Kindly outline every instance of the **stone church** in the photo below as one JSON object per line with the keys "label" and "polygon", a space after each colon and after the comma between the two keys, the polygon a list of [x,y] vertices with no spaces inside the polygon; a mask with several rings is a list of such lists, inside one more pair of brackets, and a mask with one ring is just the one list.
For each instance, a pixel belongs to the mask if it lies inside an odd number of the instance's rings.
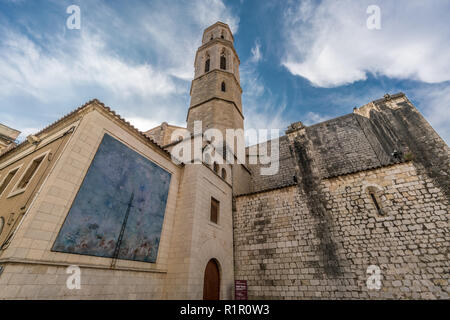
{"label": "stone church", "polygon": [[[449,299],[449,213],[450,173],[449,148],[403,93],[388,95],[355,109],[349,114],[310,126],[293,122],[282,137],[246,149],[243,164],[191,157],[191,161],[174,161],[173,152],[180,144],[195,145],[198,137],[202,149],[211,148],[219,158],[236,151],[233,147],[218,148],[205,136],[208,129],[244,129],[245,110],[242,106],[238,56],[231,31],[225,23],[217,22],[205,30],[195,60],[195,76],[192,82],[186,129],[164,123],[146,132],[141,132],[98,100],[92,100],[18,144],[14,143],[19,132],[0,124],[0,299],[234,299],[234,280],[247,280],[248,299]],[[252,148],[272,152],[275,144],[280,168],[274,176],[261,174],[264,164],[250,160]],[[187,135],[173,140],[174,133],[181,130]],[[195,124],[202,122],[202,132],[195,134]]]}

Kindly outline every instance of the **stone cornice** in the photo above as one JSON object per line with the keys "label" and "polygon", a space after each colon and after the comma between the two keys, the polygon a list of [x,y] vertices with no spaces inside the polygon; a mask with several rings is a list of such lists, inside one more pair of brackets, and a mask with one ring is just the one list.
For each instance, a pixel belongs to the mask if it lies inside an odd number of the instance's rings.
{"label": "stone cornice", "polygon": [[234,37],[232,32],[228,24],[224,23],[220,21],[217,21],[217,22],[210,26],[204,30],[202,38],[204,37],[205,33],[212,29],[218,25],[222,26],[223,27],[227,28],[230,33],[231,37],[232,36],[234,42]]}
{"label": "stone cornice", "polygon": [[236,57],[238,61],[239,66],[240,64],[240,60],[238,55],[236,51],[232,42],[228,40],[225,40],[220,38],[216,38],[200,46],[197,50],[197,51],[194,63],[195,65],[197,62],[198,53],[201,51],[218,43],[228,47],[232,50]]}
{"label": "stone cornice", "polygon": [[218,97],[212,97],[195,105],[191,106],[188,110],[186,121],[188,121],[190,110],[200,106],[210,101],[215,100],[219,100],[227,102],[233,104],[233,105],[236,109],[243,120],[245,119],[243,114],[242,113],[239,109],[234,101],[225,99]]}

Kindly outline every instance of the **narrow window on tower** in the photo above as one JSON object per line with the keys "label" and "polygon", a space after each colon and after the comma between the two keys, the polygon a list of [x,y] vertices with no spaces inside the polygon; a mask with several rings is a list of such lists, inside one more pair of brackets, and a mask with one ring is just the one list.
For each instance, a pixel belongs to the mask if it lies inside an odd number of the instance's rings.
{"label": "narrow window on tower", "polygon": [[210,217],[210,221],[217,224],[218,222],[219,212],[220,206],[220,202],[212,197],[211,198],[211,204]]}
{"label": "narrow window on tower", "polygon": [[225,39],[224,32],[225,31],[222,31],[221,36],[222,39]]}
{"label": "narrow window on tower", "polygon": [[372,192],[371,191],[370,195],[373,202],[377,210],[378,214],[383,215],[384,215],[379,205],[374,193]]}
{"label": "narrow window on tower", "polygon": [[209,55],[206,56],[205,67],[205,73],[208,72],[209,72],[210,68],[210,59]]}
{"label": "narrow window on tower", "polygon": [[367,190],[369,196],[373,204],[376,209],[378,214],[381,216],[385,216],[385,213],[381,207],[381,205],[378,197],[376,193],[376,189],[372,187],[369,187]]}
{"label": "narrow window on tower", "polygon": [[226,169],[224,167],[222,170],[222,177],[225,181],[227,177]]}
{"label": "narrow window on tower", "polygon": [[222,82],[221,87],[222,92],[226,92],[226,86],[225,82]]}
{"label": "narrow window on tower", "polygon": [[227,68],[226,61],[225,52],[223,51],[220,58],[220,67],[222,70],[226,70]]}

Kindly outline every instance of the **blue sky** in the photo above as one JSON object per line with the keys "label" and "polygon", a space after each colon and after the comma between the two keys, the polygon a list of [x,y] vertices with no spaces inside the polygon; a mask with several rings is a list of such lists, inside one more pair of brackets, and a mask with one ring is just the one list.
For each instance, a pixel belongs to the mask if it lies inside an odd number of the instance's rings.
{"label": "blue sky", "polygon": [[[246,128],[284,128],[292,122],[301,121],[308,125],[352,112],[352,108],[382,97],[386,93],[405,92],[441,136],[450,143],[450,2],[443,0],[354,1],[246,0],[127,1],[73,0],[0,0],[0,122],[22,131],[22,138],[44,127],[89,100],[96,97],[142,130],[147,130],[165,121],[177,125],[185,125],[195,52],[200,44],[203,29],[219,20],[229,24],[235,36],[235,46],[241,61],[241,80]],[[66,27],[67,7],[74,4],[81,8],[81,30],[71,30]],[[365,24],[369,16],[366,12],[368,5],[378,5],[381,11],[381,30],[369,30]]]}

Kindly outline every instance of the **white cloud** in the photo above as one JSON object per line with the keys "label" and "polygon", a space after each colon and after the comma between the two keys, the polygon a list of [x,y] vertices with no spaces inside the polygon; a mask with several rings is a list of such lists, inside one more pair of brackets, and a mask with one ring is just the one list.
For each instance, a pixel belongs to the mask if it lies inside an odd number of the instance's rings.
{"label": "white cloud", "polygon": [[155,70],[151,65],[131,65],[119,57],[113,55],[106,50],[102,40],[85,32],[76,42],[65,48],[70,50],[61,50],[64,46],[56,38],[52,46],[45,48],[47,52],[45,52],[28,38],[14,32],[6,31],[0,49],[0,94],[4,96],[25,92],[42,101],[51,101],[55,95],[64,94],[71,89],[71,85],[95,85],[109,91],[114,95],[119,94],[123,96],[138,95],[143,97],[155,95],[166,95],[175,92],[175,86],[168,76]]}
{"label": "white cloud", "polygon": [[21,142],[25,140],[27,136],[31,135],[39,131],[39,129],[37,128],[23,128],[22,127],[21,132],[17,139],[20,143]]}
{"label": "white cloud", "polygon": [[375,1],[381,10],[381,30],[369,30],[366,25],[366,21],[369,16],[365,11],[374,1],[325,0],[318,4],[312,1],[302,1],[288,7],[285,13],[285,37],[286,53],[281,63],[293,74],[305,77],[316,86],[331,87],[343,85],[366,79],[368,73],[403,79],[414,79],[430,83],[435,83],[450,80],[450,30],[446,14],[450,9],[450,2],[434,0],[427,1],[409,0],[393,1],[385,0]]}
{"label": "white cloud", "polygon": [[[132,6],[113,6],[107,1],[95,1],[80,5],[82,16],[81,30],[65,30],[65,22],[59,15],[53,16],[48,12],[44,19],[53,19],[56,27],[48,29],[36,28],[36,17],[23,15],[14,25],[8,25],[5,19],[0,21],[0,116],[12,126],[23,131],[33,128],[41,128],[92,98],[99,98],[142,130],[146,130],[165,121],[173,124],[184,125],[189,102],[189,85],[194,73],[194,59],[197,48],[201,43],[203,29],[218,20],[228,23],[233,31],[237,31],[239,20],[225,5],[222,0],[196,0],[187,2],[179,1],[167,5],[166,1],[158,0],[150,2],[139,2]],[[48,5],[62,6],[60,12],[65,13],[65,3],[53,2]],[[56,26],[61,22],[61,29]]]}
{"label": "white cloud", "polygon": [[[269,130],[274,129],[279,129],[280,135],[284,135],[284,131],[289,122],[285,119],[283,114],[287,106],[286,98],[282,97],[280,102],[279,95],[273,95],[271,91],[265,87],[263,82],[257,70],[256,64],[252,56],[246,62],[242,64],[240,70],[241,80],[241,84],[243,88],[243,95],[242,99],[245,110],[245,129],[265,129]],[[271,138],[269,135],[267,139]]]}
{"label": "white cloud", "polygon": [[205,28],[218,21],[226,22],[234,34],[238,31],[239,18],[231,13],[230,11],[221,0],[206,1],[202,0],[192,0],[186,6],[167,5],[167,2],[157,2],[156,6],[153,10],[146,13],[141,22],[143,28],[151,39],[152,45],[158,54],[168,66],[168,73],[181,79],[186,80],[192,80],[194,73],[194,69],[193,64],[197,48],[201,45],[201,37]]}
{"label": "white cloud", "polygon": [[425,117],[447,144],[450,144],[450,83],[448,83],[436,86],[427,86],[417,89],[412,92],[413,97],[417,100],[417,107],[422,109]]}
{"label": "white cloud", "polygon": [[147,131],[155,127],[160,125],[162,123],[151,119],[139,117],[127,117],[127,119],[126,120],[130,122],[134,127],[143,132]]}
{"label": "white cloud", "polygon": [[254,47],[251,50],[251,54],[252,54],[251,58],[251,62],[255,63],[259,62],[262,58],[261,47],[260,41],[256,40],[255,43]]}
{"label": "white cloud", "polygon": [[[266,88],[258,71],[258,62],[262,60],[261,45],[258,38],[251,50],[251,55],[246,62],[241,63],[240,72],[241,83],[243,90],[243,95],[242,99],[245,110],[245,129],[264,129],[268,130],[275,129],[279,129],[280,135],[284,135],[284,131],[289,122],[284,118],[283,114],[287,106],[286,98],[281,96],[281,102],[279,95],[273,95],[269,88]],[[267,138],[263,136],[263,141]],[[272,138],[268,135],[267,139]]]}
{"label": "white cloud", "polygon": [[309,126],[328,120],[329,119],[333,117],[329,116],[313,112],[308,112],[303,119],[302,122],[304,125]]}

